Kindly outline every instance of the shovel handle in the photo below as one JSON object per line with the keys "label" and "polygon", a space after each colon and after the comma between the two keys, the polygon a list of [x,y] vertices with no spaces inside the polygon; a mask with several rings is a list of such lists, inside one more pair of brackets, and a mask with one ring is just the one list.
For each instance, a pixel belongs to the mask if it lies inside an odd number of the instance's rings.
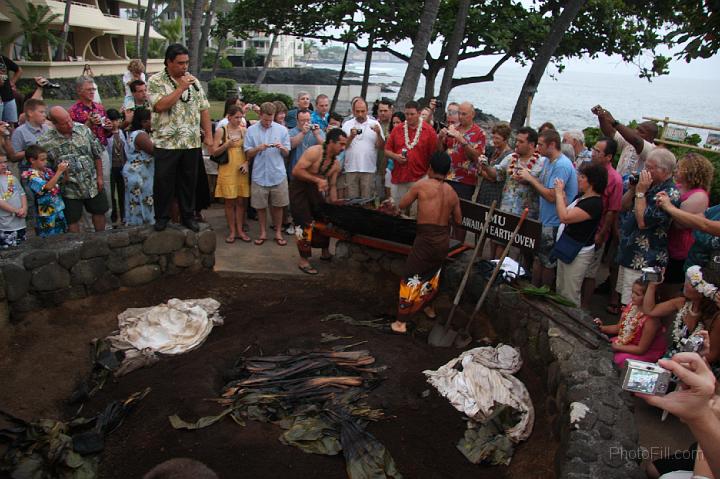
{"label": "shovel handle", "polygon": [[450,325],[456,309],[462,296],[471,271],[479,252],[482,248],[485,241],[485,237],[494,216],[496,205],[496,200],[493,200],[489,210],[488,215],[482,229],[480,237],[474,249],[470,260],[467,266],[463,277],[453,302],[453,306],[446,322],[446,327]]}
{"label": "shovel handle", "polygon": [[485,287],[481,296],[464,330],[467,335],[468,331],[475,317],[482,306],[487,295],[494,282],[509,251],[513,243],[516,236],[524,222],[528,214],[528,209],[526,208],[523,212],[499,260],[488,282]]}

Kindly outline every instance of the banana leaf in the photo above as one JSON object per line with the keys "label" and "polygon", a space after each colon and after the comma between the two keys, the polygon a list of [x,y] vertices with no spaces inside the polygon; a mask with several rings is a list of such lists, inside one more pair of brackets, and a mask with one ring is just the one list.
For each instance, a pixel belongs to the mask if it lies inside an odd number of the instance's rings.
{"label": "banana leaf", "polygon": [[183,420],[177,415],[173,415],[168,418],[171,425],[174,429],[182,429],[195,430],[204,428],[214,424],[219,421],[227,415],[234,411],[235,408],[229,408],[215,416],[208,416],[202,417],[192,424]]}

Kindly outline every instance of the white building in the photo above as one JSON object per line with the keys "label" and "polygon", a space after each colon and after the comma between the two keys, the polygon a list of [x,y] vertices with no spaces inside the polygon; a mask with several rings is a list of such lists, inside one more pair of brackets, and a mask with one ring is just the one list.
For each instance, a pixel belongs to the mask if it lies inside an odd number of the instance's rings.
{"label": "white building", "polygon": [[[254,46],[257,56],[264,59],[268,53],[271,41],[271,36],[264,32],[253,32],[250,38],[246,39],[241,39],[228,36],[225,54],[235,65],[240,65],[246,50]],[[293,36],[283,35],[279,35],[272,53],[271,62],[269,66],[272,68],[291,68],[295,67],[295,60],[303,56],[304,50],[304,46],[301,39]]]}

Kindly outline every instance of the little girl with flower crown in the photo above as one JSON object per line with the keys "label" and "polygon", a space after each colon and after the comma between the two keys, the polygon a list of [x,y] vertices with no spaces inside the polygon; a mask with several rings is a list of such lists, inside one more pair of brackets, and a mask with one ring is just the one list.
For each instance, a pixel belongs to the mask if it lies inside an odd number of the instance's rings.
{"label": "little girl with flower crown", "polygon": [[702,336],[706,345],[700,353],[708,362],[717,376],[720,370],[717,366],[720,358],[720,327],[716,326],[719,309],[715,302],[719,290],[716,285],[720,284],[720,274],[714,270],[695,265],[687,269],[682,296],[655,305],[655,291],[658,283],[650,283],[643,304],[643,311],[647,314],[660,317],[676,313],[671,332],[671,343],[665,355],[668,359],[681,350],[682,346],[682,340],[695,336]]}
{"label": "little girl with flower crown", "polygon": [[637,280],[632,287],[631,301],[622,312],[620,322],[614,325],[603,325],[597,317],[594,321],[602,333],[616,336],[612,340],[611,348],[615,351],[614,361],[618,367],[623,368],[627,359],[651,362],[655,362],[662,357],[668,347],[665,338],[665,329],[658,318],[652,315],[644,314],[643,309],[644,297],[652,293],[648,290],[648,285],[641,280]]}

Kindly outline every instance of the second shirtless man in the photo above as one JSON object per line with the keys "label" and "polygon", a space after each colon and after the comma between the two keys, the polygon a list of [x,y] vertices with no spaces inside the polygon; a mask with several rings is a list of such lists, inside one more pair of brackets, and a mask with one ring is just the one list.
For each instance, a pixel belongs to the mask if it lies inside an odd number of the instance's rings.
{"label": "second shirtless man", "polygon": [[[426,178],[414,184],[400,202],[399,209],[404,210],[417,200],[417,230],[412,249],[407,259],[404,274],[400,281],[398,316],[396,321],[390,326],[394,332],[402,334],[407,332],[406,320],[421,309],[428,305],[437,293],[442,264],[448,252],[450,236],[449,223],[451,219],[458,225],[461,221],[461,211],[458,196],[454,189],[445,182],[452,161],[445,151],[433,153]],[[429,316],[435,315],[432,311],[428,311]]]}

